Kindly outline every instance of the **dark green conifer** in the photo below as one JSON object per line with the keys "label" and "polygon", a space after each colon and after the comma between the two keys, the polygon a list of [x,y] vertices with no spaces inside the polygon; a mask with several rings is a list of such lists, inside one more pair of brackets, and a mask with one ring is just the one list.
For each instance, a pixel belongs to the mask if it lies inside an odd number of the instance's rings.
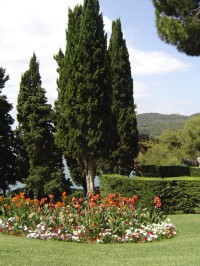
{"label": "dark green conifer", "polygon": [[61,110],[62,118],[61,128],[58,124],[58,134],[60,143],[64,146],[66,156],[76,160],[78,166],[84,165],[86,175],[87,187],[87,192],[93,192],[94,188],[94,179],[96,162],[101,158],[107,154],[110,145],[111,129],[110,115],[111,93],[109,78],[109,74],[107,48],[107,38],[104,32],[103,20],[102,16],[99,12],[99,4],[98,0],[85,0],[80,17],[80,21],[77,17],[77,13],[78,8],[73,11],[73,16],[76,17],[74,25],[72,23],[68,25],[67,42],[63,71],[61,66],[59,80],[63,85],[59,84],[60,95],[58,99]]}
{"label": "dark green conifer", "polygon": [[118,19],[112,23],[112,32],[109,45],[109,52],[111,64],[110,68],[111,73],[112,95],[112,112],[114,117],[115,125],[115,143],[112,154],[109,159],[109,166],[107,170],[111,172],[127,175],[129,174],[134,165],[133,158],[137,155],[138,149],[138,134],[136,117],[134,101],[133,94],[133,81],[131,73],[131,68],[128,51],[126,45],[123,35],[121,27],[121,23],[120,19]]}
{"label": "dark green conifer", "polygon": [[19,90],[17,109],[18,113],[17,117],[19,124],[19,128],[29,159],[30,168],[29,175],[25,181],[27,186],[33,191],[34,195],[40,197],[44,194],[51,193],[61,193],[63,189],[66,189],[66,181],[64,177],[62,157],[61,153],[55,144],[54,135],[55,129],[53,123],[53,112],[49,103],[48,105],[44,90],[41,86],[42,83],[39,71],[39,64],[34,53],[30,61],[29,68],[22,76],[20,86],[20,92]]}
{"label": "dark green conifer", "polygon": [[2,90],[5,86],[5,82],[9,80],[9,76],[5,74],[5,70],[1,66],[0,69],[0,188],[1,190],[2,188],[4,195],[11,184],[15,184],[17,179],[16,158],[14,148],[14,136],[13,132],[12,127],[14,120],[9,113],[12,109],[12,104],[9,103],[6,96],[2,94]]}

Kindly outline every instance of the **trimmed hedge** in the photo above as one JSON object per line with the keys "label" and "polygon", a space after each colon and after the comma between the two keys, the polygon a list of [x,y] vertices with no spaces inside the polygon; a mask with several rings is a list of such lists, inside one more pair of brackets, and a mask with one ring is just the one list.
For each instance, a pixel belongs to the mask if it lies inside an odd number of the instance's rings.
{"label": "trimmed hedge", "polygon": [[172,177],[185,176],[189,176],[191,175],[190,171],[190,167],[186,166],[167,166],[149,165],[141,165],[138,170],[138,172],[139,176],[150,177]]}
{"label": "trimmed hedge", "polygon": [[115,175],[102,175],[100,179],[100,190],[103,197],[108,195],[110,193],[121,194],[124,196],[131,197],[136,194],[140,199],[140,203],[144,206],[152,206],[154,197],[158,195],[161,199],[163,204],[162,209],[166,214],[189,213],[200,213],[200,178],[185,177],[173,178],[141,178],[143,177],[130,178],[125,176]]}
{"label": "trimmed hedge", "polygon": [[196,177],[200,177],[200,167],[191,167],[190,170],[190,176]]}

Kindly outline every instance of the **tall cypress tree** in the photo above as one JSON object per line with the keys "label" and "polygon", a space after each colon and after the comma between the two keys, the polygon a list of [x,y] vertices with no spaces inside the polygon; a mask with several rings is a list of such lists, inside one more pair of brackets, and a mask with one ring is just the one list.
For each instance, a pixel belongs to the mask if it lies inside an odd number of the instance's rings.
{"label": "tall cypress tree", "polygon": [[87,190],[86,186],[84,166],[77,159],[72,157],[72,155],[69,155],[65,148],[65,133],[67,129],[65,127],[65,115],[64,117],[65,109],[65,98],[66,90],[65,92],[67,82],[73,68],[73,59],[75,48],[78,42],[79,36],[80,26],[82,11],[82,5],[77,5],[73,10],[69,8],[68,13],[68,25],[66,33],[66,40],[67,44],[66,49],[64,54],[60,48],[58,54],[54,58],[57,62],[58,66],[57,71],[59,73],[59,77],[57,81],[58,89],[58,99],[55,103],[55,107],[57,120],[56,129],[57,127],[57,139],[56,137],[57,142],[62,149],[67,163],[67,167],[69,168],[71,178],[76,185],[82,185],[85,191]]}
{"label": "tall cypress tree", "polygon": [[128,50],[126,46],[126,42],[123,37],[120,18],[112,22],[112,32],[109,45],[109,52],[111,64],[112,101],[112,112],[114,117],[115,125],[115,143],[111,157],[109,159],[109,171],[125,175],[129,174],[134,165],[133,160],[137,154],[138,150],[138,134],[136,117],[134,101],[133,94],[133,81],[131,73],[131,66],[130,64]]}
{"label": "tall cypress tree", "polygon": [[19,124],[19,128],[29,159],[30,169],[30,173],[25,182],[29,188],[33,191],[34,195],[40,197],[45,193],[59,193],[64,189],[66,189],[66,181],[64,177],[63,168],[62,155],[61,153],[55,144],[54,137],[55,129],[53,123],[53,113],[51,107],[51,105],[47,104],[47,100],[45,95],[45,91],[41,86],[41,79],[39,71],[39,64],[34,53],[30,61],[29,68],[22,76],[20,86],[20,92],[19,90],[17,109],[18,113],[17,117]]}
{"label": "tall cypress tree", "polygon": [[[63,117],[63,121],[65,121],[65,125],[63,129],[64,135],[58,131],[59,138],[64,145],[67,156],[76,159],[78,165],[84,165],[86,174],[87,188],[87,192],[93,192],[94,186],[95,165],[98,159],[105,155],[109,148],[111,127],[110,118],[111,92],[108,74],[108,66],[107,45],[106,47],[107,38],[104,32],[102,14],[99,13],[99,4],[98,0],[85,0],[84,3],[80,23],[80,29],[76,28],[77,31],[73,33],[76,37],[67,35],[66,59],[69,62],[65,65],[66,69],[64,89],[63,103],[59,97]],[[69,46],[73,43],[72,50]],[[67,38],[72,38],[72,42]],[[69,27],[68,34],[70,34]]]}
{"label": "tall cypress tree", "polygon": [[17,177],[16,162],[16,158],[14,150],[14,136],[13,132],[12,127],[11,127],[14,121],[10,114],[9,113],[12,109],[12,104],[9,103],[6,96],[2,94],[2,90],[5,86],[5,82],[9,80],[9,76],[5,74],[5,70],[1,66],[0,68],[0,187],[3,191],[4,195],[10,184],[15,184]]}

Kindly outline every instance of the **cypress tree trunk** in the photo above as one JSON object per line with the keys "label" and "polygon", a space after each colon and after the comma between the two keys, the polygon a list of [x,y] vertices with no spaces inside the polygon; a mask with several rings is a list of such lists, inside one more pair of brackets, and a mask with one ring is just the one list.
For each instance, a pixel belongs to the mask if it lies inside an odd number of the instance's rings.
{"label": "cypress tree trunk", "polygon": [[94,179],[95,175],[94,166],[94,162],[91,158],[89,159],[85,162],[86,172],[86,177],[87,189],[87,193],[93,193],[94,191]]}

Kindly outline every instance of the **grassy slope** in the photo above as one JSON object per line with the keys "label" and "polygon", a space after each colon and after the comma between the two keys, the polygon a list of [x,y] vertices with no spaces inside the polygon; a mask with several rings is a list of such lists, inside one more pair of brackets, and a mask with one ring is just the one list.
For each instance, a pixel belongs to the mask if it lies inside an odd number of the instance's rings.
{"label": "grassy slope", "polygon": [[25,266],[30,265],[44,266],[49,265],[70,265],[68,266],[85,265],[89,266],[92,265],[100,266],[111,265],[121,265],[119,266],[135,265],[139,266],[142,265],[149,266],[153,265],[162,266],[168,265],[173,266],[196,265],[200,265],[200,215],[177,215],[170,217],[172,223],[174,223],[179,231],[178,236],[170,240],[165,240],[153,243],[137,244],[118,244],[112,245],[84,244],[68,243],[50,240],[46,241],[36,240],[32,240],[20,237],[13,237],[0,234],[0,265],[4,266],[15,265]]}

